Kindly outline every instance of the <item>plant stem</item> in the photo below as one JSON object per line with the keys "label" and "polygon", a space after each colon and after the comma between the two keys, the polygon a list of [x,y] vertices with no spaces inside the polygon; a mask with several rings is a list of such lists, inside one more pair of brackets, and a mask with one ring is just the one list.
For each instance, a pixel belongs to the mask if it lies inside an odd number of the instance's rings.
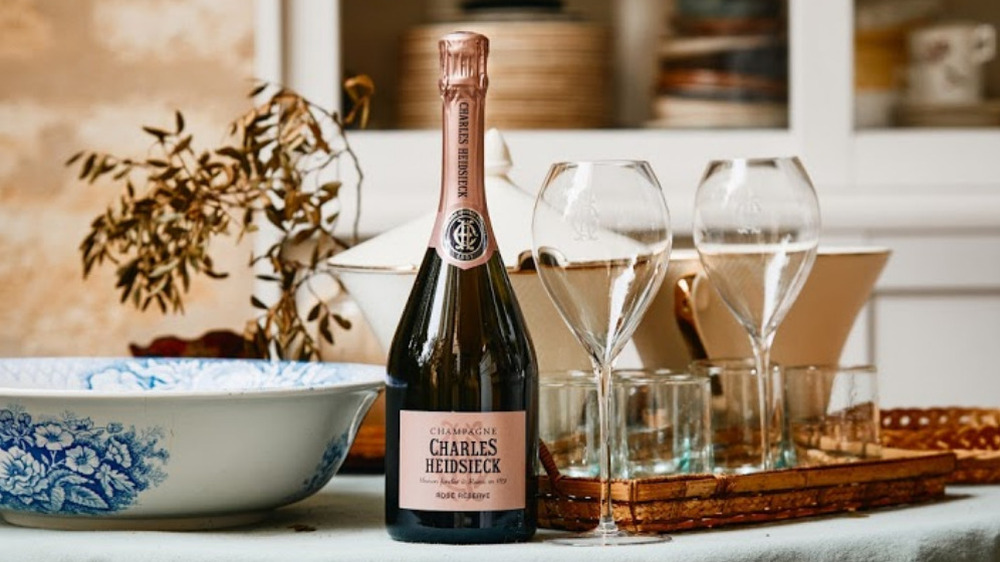
{"label": "plant stem", "polygon": [[357,175],[355,214],[352,226],[352,245],[357,244],[359,236],[359,230],[362,201],[362,191],[361,187],[364,179],[364,175],[358,157],[349,143],[343,124],[338,114],[333,120],[337,127],[344,146],[344,150],[350,157]]}

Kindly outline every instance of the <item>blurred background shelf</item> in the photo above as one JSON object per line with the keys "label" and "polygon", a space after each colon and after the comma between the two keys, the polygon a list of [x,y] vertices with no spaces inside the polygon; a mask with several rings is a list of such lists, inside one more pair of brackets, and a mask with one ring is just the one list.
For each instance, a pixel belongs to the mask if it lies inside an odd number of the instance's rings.
{"label": "blurred background shelf", "polygon": [[[958,18],[1000,24],[1000,5],[990,0],[831,0],[788,0],[775,4],[753,0],[691,2],[683,0],[565,0],[562,8],[580,21],[607,28],[609,37],[606,123],[598,128],[580,119],[579,128],[558,130],[543,123],[504,130],[514,160],[513,181],[531,191],[536,190],[550,162],[566,159],[630,157],[649,159],[664,186],[682,246],[689,228],[694,189],[708,159],[724,157],[784,154],[800,154],[818,187],[827,243],[884,244],[896,251],[870,304],[861,315],[842,358],[846,362],[873,361],[882,369],[886,406],[939,404],[1000,405],[1000,380],[987,343],[1000,337],[1000,195],[1000,128],[855,128],[855,111],[865,83],[896,83],[896,71],[871,66],[864,33],[909,11],[911,23]],[[384,0],[341,0],[333,20],[303,22],[335,37],[339,48],[334,67],[314,65],[306,80],[292,84],[307,91],[316,83],[318,91],[346,73],[369,72],[380,90],[375,105],[376,129],[351,135],[365,166],[368,182],[362,226],[368,234],[381,232],[431,208],[438,188],[439,133],[435,130],[400,130],[400,38],[421,25],[468,19],[457,0],[429,0],[401,3]],[[714,70],[709,63],[721,53],[759,48],[763,45],[781,46],[787,53],[770,55],[772,60],[787,59],[787,67],[772,70],[772,80]],[[771,23],[764,27],[745,26],[736,33],[710,33],[720,28],[685,24],[677,18],[701,10],[771,10]],[[698,94],[723,92],[708,109],[693,95],[670,100],[693,107],[687,117],[657,121],[657,107],[665,103],[661,86],[699,89]],[[314,48],[291,40],[264,48],[281,50],[283,60],[308,67]],[[987,98],[1000,94],[1000,70],[995,60],[984,67]],[[762,111],[724,113],[727,97],[756,102]],[[306,20],[293,14],[311,9],[305,0],[280,1],[287,20]],[[537,79],[538,92],[561,85],[559,80]],[[686,58],[696,62],[664,74],[663,69]],[[968,382],[960,387],[949,382],[952,376]],[[898,48],[898,34],[888,39]],[[705,117],[697,128],[697,112]]]}

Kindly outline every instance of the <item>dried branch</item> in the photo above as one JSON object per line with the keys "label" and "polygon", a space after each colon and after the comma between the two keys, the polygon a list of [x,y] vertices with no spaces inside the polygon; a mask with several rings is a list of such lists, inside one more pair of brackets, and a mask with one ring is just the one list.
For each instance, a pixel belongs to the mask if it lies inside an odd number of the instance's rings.
{"label": "dried branch", "polygon": [[[362,174],[359,160],[346,139],[345,124],[367,120],[371,81],[366,76],[348,90],[356,106],[345,121],[288,89],[262,83],[253,89],[251,97],[272,90],[267,99],[231,124],[229,142],[213,150],[195,151],[192,136],[185,133],[185,118],[178,110],[172,128],[142,127],[154,142],[146,159],[136,160],[94,152],[79,152],[65,163],[79,166],[79,178],[91,184],[105,177],[124,185],[119,199],[91,222],[91,229],[80,245],[85,276],[105,261],[116,266],[117,287],[122,301],[144,310],[154,305],[163,312],[184,312],[184,300],[195,274],[221,279],[228,275],[216,269],[208,249],[214,238],[236,234],[240,238],[259,229],[258,221],[267,220],[281,235],[262,255],[251,256],[251,264],[267,263],[271,271],[256,278],[279,286],[279,298],[272,304],[251,296],[251,305],[260,312],[244,333],[248,345],[255,356],[305,360],[318,358],[320,338],[332,344],[331,321],[345,329],[350,325],[313,292],[310,281],[318,275],[332,276],[327,260],[349,244],[333,233],[339,213],[340,181],[319,183],[320,172],[342,157],[349,159],[357,175],[357,200],[351,243],[357,240]],[[304,287],[319,300],[305,315],[300,314],[295,298]],[[289,256],[286,247],[307,243],[315,246],[306,262]]]}

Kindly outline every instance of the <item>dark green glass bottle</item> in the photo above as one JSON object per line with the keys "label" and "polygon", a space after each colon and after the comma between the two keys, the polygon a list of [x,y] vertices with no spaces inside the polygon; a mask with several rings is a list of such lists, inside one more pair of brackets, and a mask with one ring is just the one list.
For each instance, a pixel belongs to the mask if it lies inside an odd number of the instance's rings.
{"label": "dark green glass bottle", "polygon": [[486,543],[524,541],[532,538],[536,527],[537,390],[538,378],[534,349],[495,241],[486,206],[483,176],[483,130],[488,40],[482,35],[458,31],[441,39],[443,118],[443,161],[442,188],[438,215],[428,248],[393,340],[387,365],[386,521],[389,533],[396,540],[453,543]]}

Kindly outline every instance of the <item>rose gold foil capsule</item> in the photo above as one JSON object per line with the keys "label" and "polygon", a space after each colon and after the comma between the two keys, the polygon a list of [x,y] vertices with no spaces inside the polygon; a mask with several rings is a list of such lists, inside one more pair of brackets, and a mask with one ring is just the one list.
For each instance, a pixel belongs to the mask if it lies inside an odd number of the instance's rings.
{"label": "rose gold foil capsule", "polygon": [[480,89],[484,94],[488,84],[486,61],[489,50],[489,41],[486,36],[473,32],[459,31],[444,36],[439,42],[441,74],[439,85],[442,95],[449,87],[471,87]]}

